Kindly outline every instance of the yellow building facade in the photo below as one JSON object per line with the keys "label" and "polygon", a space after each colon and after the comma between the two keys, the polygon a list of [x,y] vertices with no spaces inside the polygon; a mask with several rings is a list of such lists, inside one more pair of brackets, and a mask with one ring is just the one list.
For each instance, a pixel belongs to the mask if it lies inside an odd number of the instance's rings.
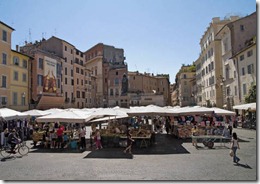
{"label": "yellow building facade", "polygon": [[10,81],[11,79],[10,74],[11,66],[10,68],[11,58],[11,35],[14,30],[14,29],[4,23],[0,21],[0,108],[7,107],[9,106],[11,97],[10,94]]}
{"label": "yellow building facade", "polygon": [[29,98],[30,100],[29,93],[30,80],[29,73],[29,61],[30,57],[19,52],[14,50],[11,50],[10,75],[10,92],[9,97],[10,95],[10,100],[9,107],[16,110],[20,111],[24,111],[29,109]]}

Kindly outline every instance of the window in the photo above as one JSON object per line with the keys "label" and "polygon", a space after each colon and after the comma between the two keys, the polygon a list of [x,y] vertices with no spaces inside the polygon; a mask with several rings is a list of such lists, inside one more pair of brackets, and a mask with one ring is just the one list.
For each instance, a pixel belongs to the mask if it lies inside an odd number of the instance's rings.
{"label": "window", "polygon": [[118,75],[118,71],[116,71],[116,75]]}
{"label": "window", "polygon": [[77,85],[79,85],[79,79],[77,77]]}
{"label": "window", "polygon": [[26,82],[27,78],[26,74],[24,72],[22,75],[22,81],[25,82]]}
{"label": "window", "polygon": [[3,53],[2,54],[2,64],[6,65],[7,63],[7,54]]}
{"label": "window", "polygon": [[244,55],[241,55],[240,57],[240,61],[244,60]]}
{"label": "window", "polygon": [[226,79],[229,79],[229,67],[226,67]]}
{"label": "window", "polygon": [[245,75],[245,68],[243,66],[242,71],[242,76]]}
{"label": "window", "polygon": [[247,66],[248,70],[248,74],[250,74],[254,73],[254,69],[253,64],[251,64]]}
{"label": "window", "polygon": [[14,78],[13,79],[17,81],[18,81],[18,72],[16,71],[14,71]]}
{"label": "window", "polygon": [[65,84],[67,84],[67,78],[65,78]]}
{"label": "window", "polygon": [[234,71],[234,78],[236,78],[236,71]]}
{"label": "window", "polygon": [[13,92],[13,105],[17,105],[17,93],[15,92]]}
{"label": "window", "polygon": [[243,31],[244,31],[244,25],[240,25],[240,30]]}
{"label": "window", "polygon": [[71,75],[73,78],[73,70],[71,68]]}
{"label": "window", "polygon": [[41,75],[37,75],[37,85],[39,86],[43,86],[43,76]]}
{"label": "window", "polygon": [[25,95],[24,92],[21,96],[21,105],[24,106],[25,106],[26,102]]}
{"label": "window", "polygon": [[13,58],[13,65],[15,65],[19,66],[19,58],[15,56]]}
{"label": "window", "polygon": [[1,96],[1,100],[0,98],[1,102],[2,105],[7,105],[7,97]]}
{"label": "window", "polygon": [[2,40],[6,42],[7,42],[7,33],[4,29],[2,32]]}
{"label": "window", "polygon": [[85,92],[82,92],[82,98],[85,98]]}
{"label": "window", "polygon": [[67,46],[65,46],[65,51],[67,51]]}
{"label": "window", "polygon": [[211,70],[215,69],[214,68],[214,62],[212,60],[211,65]]}
{"label": "window", "polygon": [[71,79],[71,85],[74,85],[74,81],[75,80]]}
{"label": "window", "polygon": [[231,92],[230,87],[228,87],[227,86],[226,91],[227,96],[230,96]]}
{"label": "window", "polygon": [[243,84],[243,94],[246,95],[247,93],[247,89],[246,84]]}
{"label": "window", "polygon": [[183,79],[186,79],[186,74],[183,74]]}
{"label": "window", "polygon": [[7,86],[7,82],[6,84],[7,80],[7,77],[3,75],[2,78],[2,82],[1,86],[2,88],[6,88]]}
{"label": "window", "polygon": [[41,58],[39,58],[38,67],[39,69],[43,69],[43,59]]}
{"label": "window", "polygon": [[80,68],[76,67],[76,73],[79,73],[79,69]]}
{"label": "window", "polygon": [[113,90],[114,89],[110,89],[110,96],[113,96],[114,95]]}
{"label": "window", "polygon": [[67,67],[65,67],[65,75],[67,75]]}
{"label": "window", "polygon": [[80,91],[77,91],[76,95],[77,93],[77,98],[80,98]]}
{"label": "window", "polygon": [[237,86],[235,86],[234,89],[235,92],[235,96],[237,96]]}
{"label": "window", "polygon": [[114,83],[115,81],[115,85],[118,85],[119,83],[119,79],[117,78],[116,77]]}
{"label": "window", "polygon": [[247,57],[249,57],[253,55],[253,50],[251,50],[247,52]]}
{"label": "window", "polygon": [[23,68],[27,68],[27,61],[25,60],[23,60]]}

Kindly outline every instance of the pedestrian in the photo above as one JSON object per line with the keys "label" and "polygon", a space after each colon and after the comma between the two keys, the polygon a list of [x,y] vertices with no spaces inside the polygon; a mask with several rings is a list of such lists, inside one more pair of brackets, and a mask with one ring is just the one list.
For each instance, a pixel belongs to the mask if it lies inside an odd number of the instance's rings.
{"label": "pedestrian", "polygon": [[237,134],[234,132],[232,135],[231,145],[231,149],[232,149],[234,154],[233,155],[233,162],[236,163],[237,163],[241,160],[237,157],[236,153],[237,149],[240,149],[238,141]]}
{"label": "pedestrian", "polygon": [[56,133],[57,135],[57,148],[62,148],[63,136],[63,129],[61,125],[59,125],[59,127]]}
{"label": "pedestrian", "polygon": [[85,139],[86,131],[83,125],[80,131],[80,140],[81,148],[84,149],[86,148],[86,143]]}
{"label": "pedestrian", "polygon": [[194,128],[191,129],[192,137],[193,135],[192,140],[192,145],[196,147],[197,148],[198,147],[197,144],[197,140],[196,136],[198,136],[199,135],[198,130],[196,125],[192,127]]}
{"label": "pedestrian", "polygon": [[102,149],[103,148],[101,142],[101,136],[99,131],[97,128],[96,133],[94,140],[96,141],[96,149],[99,150],[97,149]]}
{"label": "pedestrian", "polygon": [[132,149],[131,151],[132,147],[132,143],[134,142],[134,138],[133,140],[130,132],[128,132],[127,135],[127,146],[125,150],[124,149],[124,153],[128,152],[126,151],[129,150],[129,153],[132,154]]}

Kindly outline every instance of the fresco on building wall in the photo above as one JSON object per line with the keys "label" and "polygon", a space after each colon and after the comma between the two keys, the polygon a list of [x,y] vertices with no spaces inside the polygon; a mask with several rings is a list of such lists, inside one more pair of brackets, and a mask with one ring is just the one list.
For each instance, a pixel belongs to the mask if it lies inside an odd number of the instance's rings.
{"label": "fresco on building wall", "polygon": [[57,88],[56,83],[56,70],[57,62],[56,60],[45,56],[44,59],[44,70],[43,87],[43,92],[52,93],[56,93]]}

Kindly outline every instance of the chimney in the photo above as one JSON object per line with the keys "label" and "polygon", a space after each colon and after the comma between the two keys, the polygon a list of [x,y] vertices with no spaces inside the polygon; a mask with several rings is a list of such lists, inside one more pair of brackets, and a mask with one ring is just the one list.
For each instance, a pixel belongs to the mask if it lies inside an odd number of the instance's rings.
{"label": "chimney", "polygon": [[19,45],[16,45],[16,51],[19,52],[20,52]]}
{"label": "chimney", "polygon": [[213,18],[212,19],[212,23],[216,23],[220,21],[220,18],[219,17],[215,17]]}

